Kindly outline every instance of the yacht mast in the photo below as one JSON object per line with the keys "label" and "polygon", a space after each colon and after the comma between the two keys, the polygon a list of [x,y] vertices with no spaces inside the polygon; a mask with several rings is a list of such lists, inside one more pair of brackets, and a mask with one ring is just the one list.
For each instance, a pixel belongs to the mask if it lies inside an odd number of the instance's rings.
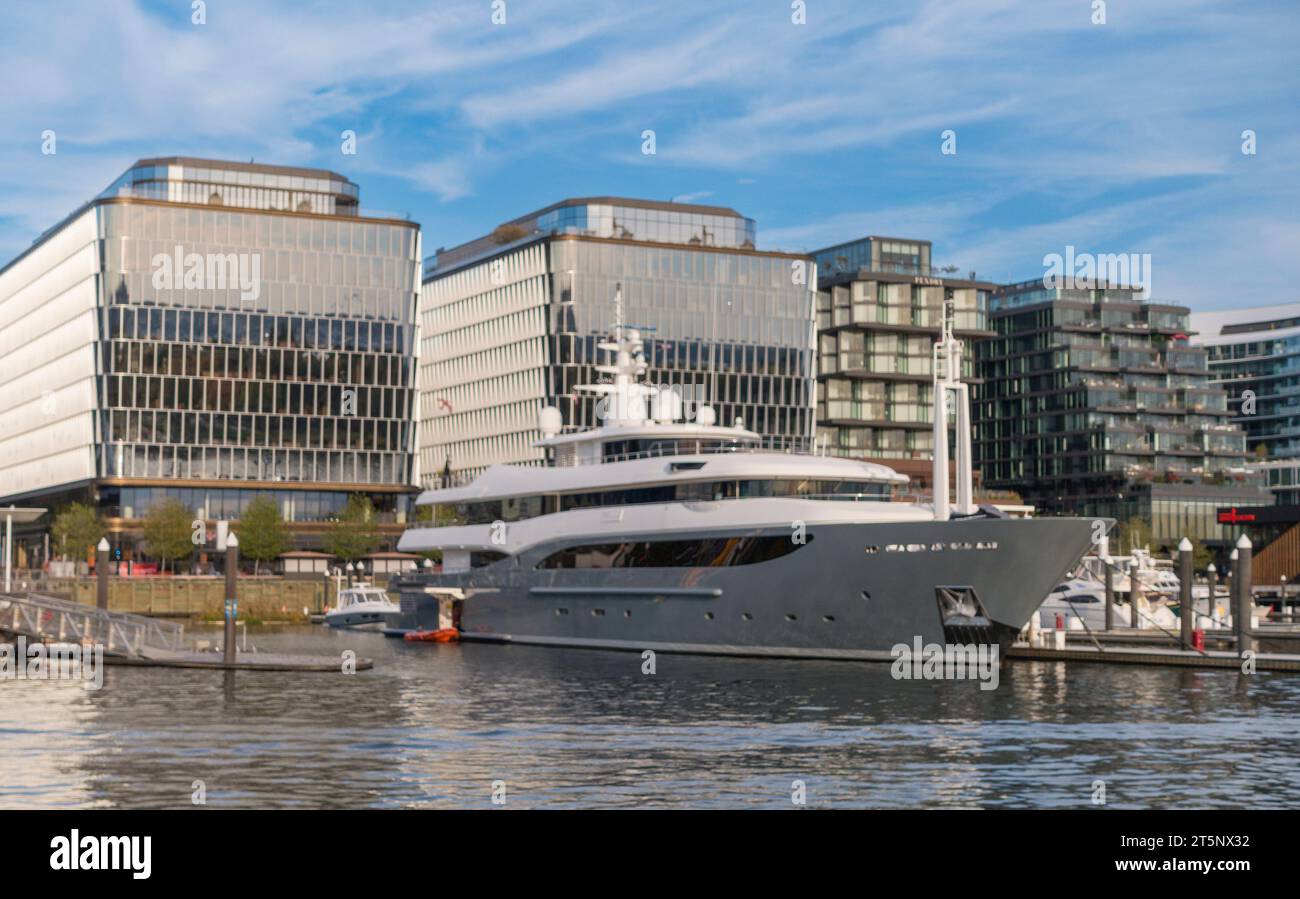
{"label": "yacht mast", "polygon": [[[933,385],[934,403],[933,426],[933,504],[935,520],[946,520],[950,517],[949,476],[948,410],[950,402],[956,407],[956,514],[970,515],[976,510],[973,501],[969,386],[961,381],[961,364],[963,343],[953,335],[954,313],[952,301],[944,301],[941,338],[933,347]],[[950,401],[949,390],[954,394]]]}

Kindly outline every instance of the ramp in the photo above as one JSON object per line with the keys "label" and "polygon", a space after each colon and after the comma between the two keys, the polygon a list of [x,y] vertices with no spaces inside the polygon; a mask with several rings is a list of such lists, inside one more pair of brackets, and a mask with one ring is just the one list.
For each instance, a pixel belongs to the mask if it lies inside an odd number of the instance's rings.
{"label": "ramp", "polygon": [[29,640],[102,645],[106,654],[140,658],[163,658],[186,651],[183,625],[134,614],[109,611],[70,601],[33,593],[20,594],[0,594],[0,630]]}

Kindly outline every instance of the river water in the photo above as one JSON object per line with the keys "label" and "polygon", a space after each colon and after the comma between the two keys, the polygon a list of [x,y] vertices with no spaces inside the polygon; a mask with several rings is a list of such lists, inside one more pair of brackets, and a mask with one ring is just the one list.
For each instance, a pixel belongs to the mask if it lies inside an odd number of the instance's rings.
{"label": "river water", "polygon": [[304,626],[254,630],[248,639],[262,651],[341,655],[347,649],[376,660],[376,669],[350,675],[110,668],[97,692],[70,682],[0,682],[0,807],[188,807],[201,790],[209,807],[492,807],[494,785],[508,807],[790,807],[800,781],[807,806],[846,807],[1090,807],[1101,780],[1109,807],[1294,807],[1300,803],[1300,675],[1017,662],[1004,669],[998,689],[982,692],[975,682],[895,681],[887,663],[736,660],[659,654],[654,674],[644,674],[638,654],[509,646],[407,644],[375,635]]}

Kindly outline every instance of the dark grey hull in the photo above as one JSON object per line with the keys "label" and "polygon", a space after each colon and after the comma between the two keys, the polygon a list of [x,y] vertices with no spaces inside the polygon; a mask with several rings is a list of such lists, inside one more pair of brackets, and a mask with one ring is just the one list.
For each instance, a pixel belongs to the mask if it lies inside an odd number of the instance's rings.
{"label": "dark grey hull", "polygon": [[[778,657],[888,659],[895,644],[997,641],[1006,645],[1088,547],[1094,528],[1091,519],[996,519],[983,517],[946,522],[850,523],[809,527],[810,541],[787,555],[757,564],[714,568],[536,569],[537,562],[573,540],[537,546],[486,567],[459,574],[407,575],[396,582],[409,627],[438,628],[438,601],[423,591],[428,585],[464,589],[460,626],[464,639],[597,648]],[[954,617],[940,596],[977,596],[980,614],[972,618]],[[791,534],[771,529],[699,533],[700,537]],[[637,535],[619,534],[618,540],[636,540]],[[672,539],[687,539],[691,534],[673,533]]]}

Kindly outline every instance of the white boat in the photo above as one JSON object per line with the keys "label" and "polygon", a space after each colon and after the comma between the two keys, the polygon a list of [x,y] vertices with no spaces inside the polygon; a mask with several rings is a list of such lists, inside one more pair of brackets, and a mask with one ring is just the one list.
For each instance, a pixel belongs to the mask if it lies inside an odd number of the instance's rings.
{"label": "white boat", "polygon": [[334,628],[379,629],[400,617],[400,607],[389,599],[385,590],[368,584],[360,584],[340,590],[337,605],[325,615],[325,623]]}
{"label": "white boat", "polygon": [[[1054,588],[1039,609],[1039,623],[1042,628],[1056,628],[1058,615],[1065,629],[1083,629],[1101,631],[1105,629],[1105,596],[1104,585],[1087,576],[1071,578]],[[1153,603],[1143,598],[1139,600],[1139,622],[1143,628],[1175,628],[1179,625],[1176,616],[1161,602]],[[1130,602],[1116,600],[1114,611],[1114,625],[1118,628],[1132,627]]]}
{"label": "white boat", "polygon": [[[1156,596],[1174,599],[1178,598],[1181,584],[1171,561],[1154,557],[1147,549],[1133,549],[1132,555],[1111,557],[1113,570],[1112,581],[1114,592],[1126,597],[1130,590],[1130,573],[1136,568],[1140,585],[1148,597]],[[1098,554],[1090,554],[1081,559],[1080,572],[1099,583],[1103,581],[1105,564]]]}

